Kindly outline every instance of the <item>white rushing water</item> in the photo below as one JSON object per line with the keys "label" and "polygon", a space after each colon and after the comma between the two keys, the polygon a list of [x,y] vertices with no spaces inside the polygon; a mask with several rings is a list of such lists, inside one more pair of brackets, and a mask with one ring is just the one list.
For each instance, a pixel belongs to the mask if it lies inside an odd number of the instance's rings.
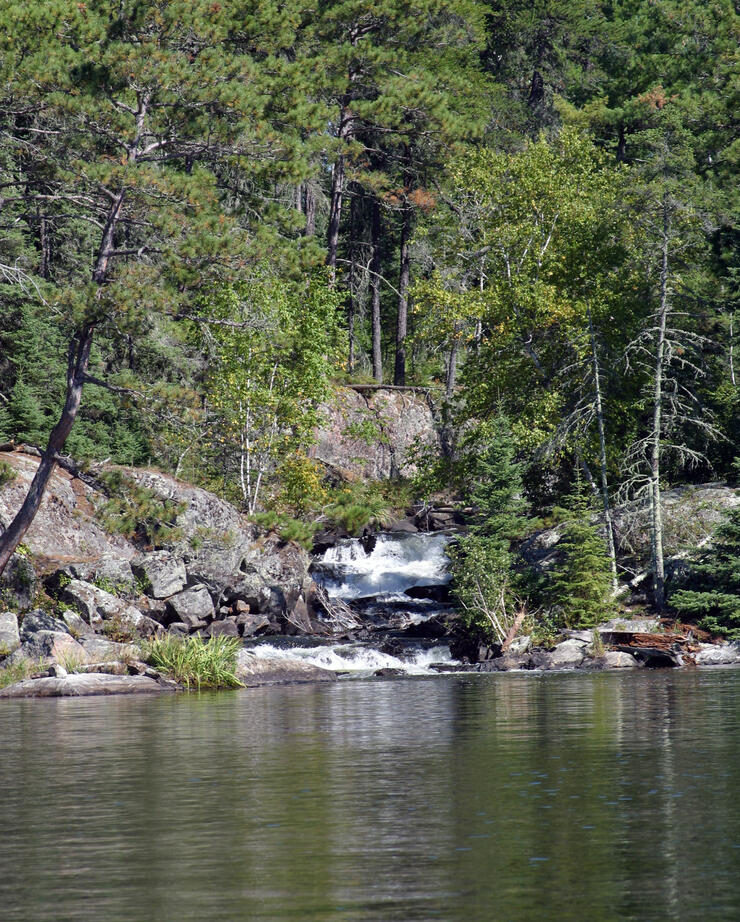
{"label": "white rushing water", "polygon": [[347,601],[370,596],[388,596],[401,593],[414,586],[445,585],[449,580],[445,549],[450,539],[446,534],[380,534],[368,553],[362,539],[346,539],[329,548],[317,563],[314,578],[325,586],[329,596]]}
{"label": "white rushing water", "polygon": [[285,647],[273,645],[269,643],[260,643],[246,648],[258,657],[272,659],[298,660],[336,672],[348,673],[359,677],[371,675],[379,669],[399,669],[410,675],[419,675],[430,674],[429,666],[433,663],[452,663],[448,646],[444,644],[439,644],[423,649],[410,650],[403,658],[391,655],[372,647],[350,644],[339,644],[328,646],[299,646]]}

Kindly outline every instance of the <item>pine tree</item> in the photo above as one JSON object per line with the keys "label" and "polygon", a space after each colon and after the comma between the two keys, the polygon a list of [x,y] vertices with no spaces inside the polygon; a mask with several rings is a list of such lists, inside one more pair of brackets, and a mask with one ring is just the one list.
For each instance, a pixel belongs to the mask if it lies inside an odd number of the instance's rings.
{"label": "pine tree", "polygon": [[48,434],[48,428],[44,415],[39,407],[39,400],[25,380],[18,378],[11,393],[8,405],[8,414],[10,418],[10,427],[12,436],[16,439],[34,445],[41,445]]}
{"label": "pine tree", "polygon": [[716,531],[711,546],[700,555],[691,572],[691,589],[683,589],[674,593],[670,599],[671,606],[683,617],[696,620],[700,628],[733,639],[740,639],[740,506],[729,512],[725,521]]}
{"label": "pine tree", "polygon": [[499,416],[477,430],[467,442],[468,499],[476,509],[469,534],[464,537],[450,550],[453,590],[462,610],[463,621],[471,632],[493,637],[500,643],[512,636],[521,620],[522,605],[517,592],[520,580],[515,570],[511,542],[522,533],[526,520],[527,503],[522,497],[521,469],[515,458],[514,443],[508,418]]}
{"label": "pine tree", "polygon": [[565,557],[553,570],[550,597],[561,614],[562,623],[569,628],[590,628],[607,619],[613,612],[611,563],[605,541],[598,526],[593,520],[594,510],[581,482],[577,477],[575,490],[570,500],[564,535],[557,547]]}
{"label": "pine tree", "polygon": [[498,416],[479,429],[466,445],[469,484],[468,499],[476,511],[471,532],[479,536],[497,540],[508,548],[510,541],[521,535],[526,519],[527,503],[522,494],[523,490],[521,465],[515,460],[515,447],[509,419],[504,416]]}

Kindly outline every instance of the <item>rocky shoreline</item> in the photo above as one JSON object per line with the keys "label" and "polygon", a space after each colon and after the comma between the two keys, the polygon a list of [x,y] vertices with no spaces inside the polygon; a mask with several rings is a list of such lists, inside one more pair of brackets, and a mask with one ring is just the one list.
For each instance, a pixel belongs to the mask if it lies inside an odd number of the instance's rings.
{"label": "rocky shoreline", "polygon": [[[312,577],[321,582],[320,568],[300,546],[258,532],[233,506],[210,493],[153,470],[115,469],[127,488],[171,515],[173,525],[164,538],[140,529],[128,536],[111,521],[109,497],[94,478],[59,469],[24,544],[7,567],[0,585],[0,670],[26,669],[23,683],[0,690],[0,697],[102,694],[171,691],[173,685],[142,661],[141,643],[169,634],[182,638],[232,638],[244,647],[275,637],[340,644],[368,643],[394,657],[398,666],[376,670],[382,676],[402,671],[407,650],[420,643],[450,644],[451,660],[427,666],[430,673],[619,669],[642,666],[732,665],[740,662],[740,644],[699,642],[694,636],[667,633],[655,620],[605,624],[596,632],[570,632],[550,650],[536,649],[529,638],[518,637],[507,652],[464,642],[444,585],[433,579],[414,582],[412,576],[380,607],[372,594],[348,604],[332,601]],[[287,657],[272,659],[240,650],[238,676],[243,685],[335,680],[338,672]],[[33,476],[38,459],[21,452],[6,452],[2,458],[14,467],[16,479],[0,492],[0,524],[8,521]],[[412,545],[427,540],[438,546],[440,531],[455,524],[452,513],[429,515],[397,524],[395,541]],[[377,574],[361,570],[370,551],[392,561],[397,549],[384,547],[389,536],[369,536],[361,548],[356,593]],[[337,574],[324,563],[324,579]]]}

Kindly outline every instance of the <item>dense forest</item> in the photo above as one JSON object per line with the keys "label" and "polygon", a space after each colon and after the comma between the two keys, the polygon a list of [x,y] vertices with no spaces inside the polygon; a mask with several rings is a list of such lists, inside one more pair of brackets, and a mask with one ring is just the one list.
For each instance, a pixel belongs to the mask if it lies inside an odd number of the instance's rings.
{"label": "dense forest", "polygon": [[[472,509],[470,533],[456,549],[460,604],[504,636],[526,605],[561,586],[583,585],[558,611],[568,626],[592,624],[604,612],[617,574],[611,519],[616,502],[643,502],[650,507],[654,604],[665,605],[660,490],[681,483],[734,479],[740,429],[736,309],[740,300],[739,162],[740,158],[740,10],[734,0],[381,0],[377,3],[219,0],[47,0],[37,3],[0,2],[0,439],[42,448],[39,491],[60,453],[83,463],[151,464],[208,487],[269,524],[279,516],[303,537],[328,507],[354,502],[379,519],[391,493],[330,482],[311,456],[311,438],[336,387],[348,384],[423,388],[436,407],[444,451],[419,460],[419,476],[395,491],[408,501],[445,493]],[[515,560],[516,543],[535,518],[565,517],[571,549],[548,590],[535,585]],[[9,527],[0,544],[10,554],[22,536]]]}

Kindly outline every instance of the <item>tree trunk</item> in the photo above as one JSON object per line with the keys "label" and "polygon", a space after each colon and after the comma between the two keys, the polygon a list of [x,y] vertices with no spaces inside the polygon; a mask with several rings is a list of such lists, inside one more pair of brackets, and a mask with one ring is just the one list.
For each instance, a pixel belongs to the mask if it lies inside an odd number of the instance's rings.
{"label": "tree trunk", "polygon": [[315,235],[316,201],[315,191],[310,181],[304,184],[304,212],[306,221],[304,234],[307,237]]}
{"label": "tree trunk", "polygon": [[618,140],[616,158],[618,162],[626,162],[626,138],[624,125],[619,125]]}
{"label": "tree trunk", "polygon": [[343,200],[345,174],[344,169],[344,154],[339,154],[334,165],[330,197],[329,223],[327,235],[327,262],[332,280],[335,278],[339,233]]}
{"label": "tree trunk", "polygon": [[605,428],[604,421],[600,377],[600,365],[598,357],[597,345],[590,308],[588,308],[588,318],[591,342],[594,378],[595,384],[595,406],[599,437],[600,453],[601,491],[607,539],[607,546],[610,559],[613,591],[616,593],[618,589],[618,581],[615,542],[608,486]]}
{"label": "tree trunk", "polygon": [[33,520],[40,506],[47,485],[56,465],[56,457],[62,450],[75,421],[81,401],[83,385],[89,362],[89,356],[95,325],[89,324],[79,329],[69,347],[67,380],[65,405],[59,420],[52,430],[38,468],[28,492],[20,509],[7,529],[0,537],[0,575],[2,573]]}
{"label": "tree trunk", "polygon": [[729,363],[730,377],[733,387],[736,386],[736,380],[734,364],[734,311],[730,314],[729,325]]}
{"label": "tree trunk", "polygon": [[380,203],[375,198],[372,208],[372,245],[371,274],[370,280],[372,299],[372,355],[373,377],[377,383],[382,384],[383,378],[381,338],[382,334],[381,321],[381,292],[380,288],[381,280],[381,239],[382,233]]}
{"label": "tree trunk", "polygon": [[412,209],[410,205],[405,204],[403,210],[400,246],[400,263],[397,310],[396,343],[394,374],[394,385],[405,385],[406,357],[406,348],[405,344],[407,333],[408,311],[408,290],[410,278],[410,245]]}
{"label": "tree trunk", "polygon": [[[39,509],[45,489],[56,465],[56,457],[61,452],[76,419],[81,400],[83,387],[89,364],[89,358],[95,327],[95,322],[88,322],[77,331],[69,346],[65,405],[59,420],[52,430],[35,476],[20,509],[7,529],[0,537],[0,574],[2,573]],[[99,295],[106,280],[111,256],[114,249],[114,239],[126,192],[122,189],[113,200],[106,220],[91,277],[98,287]],[[129,152],[130,159],[135,159],[135,151]]]}
{"label": "tree trunk", "polygon": [[669,268],[668,253],[669,231],[670,227],[667,204],[663,204],[663,223],[659,310],[657,320],[657,334],[653,396],[653,424],[651,442],[651,465],[650,488],[651,514],[651,539],[653,563],[653,577],[655,608],[661,612],[665,604],[665,578],[663,552],[663,534],[660,483],[661,443],[663,388],[667,318],[669,306],[668,293],[668,276]]}
{"label": "tree trunk", "polygon": [[442,422],[440,438],[443,454],[450,459],[454,452],[454,431],[452,423],[452,402],[457,375],[457,371],[459,347],[459,330],[456,323],[453,332],[453,338],[447,360],[445,382],[445,399],[442,405]]}

